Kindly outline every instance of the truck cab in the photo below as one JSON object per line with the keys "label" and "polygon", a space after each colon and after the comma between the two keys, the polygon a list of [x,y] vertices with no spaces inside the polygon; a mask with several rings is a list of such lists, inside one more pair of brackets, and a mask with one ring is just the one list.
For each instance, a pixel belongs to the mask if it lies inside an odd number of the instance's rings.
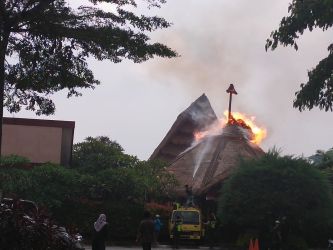
{"label": "truck cab", "polygon": [[180,207],[180,208],[173,210],[170,217],[169,224],[169,234],[171,239],[173,239],[173,229],[177,216],[179,216],[180,217],[182,222],[180,226],[180,239],[197,240],[201,240],[203,236],[203,229],[201,212],[199,209],[191,207]]}

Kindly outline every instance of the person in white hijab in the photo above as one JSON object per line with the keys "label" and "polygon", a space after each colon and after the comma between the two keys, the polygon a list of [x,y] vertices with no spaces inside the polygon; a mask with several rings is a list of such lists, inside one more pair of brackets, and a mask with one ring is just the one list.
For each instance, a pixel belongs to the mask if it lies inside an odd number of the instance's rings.
{"label": "person in white hijab", "polygon": [[108,224],[106,220],[106,215],[104,214],[100,214],[98,218],[94,224],[94,229],[92,245],[92,250],[105,250],[105,242],[107,238]]}

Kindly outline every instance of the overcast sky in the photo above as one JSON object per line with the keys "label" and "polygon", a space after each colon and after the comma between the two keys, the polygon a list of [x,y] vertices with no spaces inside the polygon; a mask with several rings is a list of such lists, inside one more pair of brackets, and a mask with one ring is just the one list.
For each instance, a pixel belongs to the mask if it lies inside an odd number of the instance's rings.
{"label": "overcast sky", "polygon": [[295,91],[299,90],[299,84],[307,80],[307,71],[314,67],[327,53],[327,47],[333,39],[332,33],[319,31],[307,32],[299,39],[299,48],[297,52],[290,48],[279,47],[276,51],[266,52],[264,48],[266,40],[273,29],[277,28],[282,17],[286,15],[290,0],[204,0],[169,0],[161,9],[151,11],[164,17],[173,23],[172,27],[154,34],[152,39],[168,44],[182,56],[175,59],[154,59],[146,63],[136,64],[126,61],[119,64],[89,60],[90,65],[96,77],[102,83],[94,90],[84,91],[82,97],[67,99],[63,93],[57,94],[54,98],[57,108],[55,116],[37,117],[31,112],[22,112],[14,114],[4,113],[8,116],[15,117],[72,120],[76,122],[74,142],[79,142],[88,136],[106,135],[121,144],[128,154],[136,155],[141,159],[147,159],[164,137],[179,114],[203,93],[207,95],[217,115],[221,117],[228,104],[228,97],[224,90],[233,82],[239,94],[234,99],[233,110],[255,116],[258,124],[267,128],[269,134],[261,146],[265,151],[275,146],[281,149],[283,154],[310,156],[318,149],[327,150],[333,146],[333,114],[316,109],[301,113],[292,107]]}

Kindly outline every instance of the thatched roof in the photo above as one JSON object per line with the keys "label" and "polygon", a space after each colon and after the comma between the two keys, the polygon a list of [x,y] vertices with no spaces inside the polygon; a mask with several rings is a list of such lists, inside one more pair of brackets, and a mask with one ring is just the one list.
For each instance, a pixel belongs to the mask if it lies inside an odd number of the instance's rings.
{"label": "thatched roof", "polygon": [[207,194],[215,185],[218,186],[229,176],[232,170],[236,168],[241,159],[248,159],[259,158],[265,153],[260,147],[250,141],[253,134],[250,130],[245,127],[238,126],[236,122],[225,127],[220,135],[208,136],[193,146],[195,131],[203,131],[218,120],[206,96],[202,95],[185,110],[179,115],[171,128],[165,137],[153,153],[150,159],[159,159],[167,161],[169,164],[168,170],[174,174],[180,185],[176,192],[180,196],[185,196],[185,185],[192,187],[192,190],[195,195]]}
{"label": "thatched roof", "polygon": [[170,163],[174,161],[178,155],[191,146],[194,139],[194,131],[199,131],[207,127],[213,123],[217,120],[216,114],[212,108],[208,99],[205,94],[203,94],[185,110],[179,115],[169,131],[157,148],[155,150],[149,159],[158,159],[166,161]]}
{"label": "thatched roof", "polygon": [[178,195],[185,195],[184,189],[184,185],[192,186],[193,194],[200,195],[207,192],[211,187],[221,182],[230,175],[231,171],[236,167],[241,159],[248,159],[259,158],[265,153],[261,148],[249,141],[247,135],[248,131],[236,125],[228,125],[223,131],[221,135],[207,137],[199,143],[177,157],[175,161],[168,167],[169,171],[173,173],[181,185],[177,191]]}

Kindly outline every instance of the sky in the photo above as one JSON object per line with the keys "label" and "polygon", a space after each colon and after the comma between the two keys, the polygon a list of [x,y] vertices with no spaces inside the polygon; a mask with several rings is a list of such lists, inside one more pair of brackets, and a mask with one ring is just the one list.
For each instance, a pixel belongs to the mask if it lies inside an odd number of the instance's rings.
{"label": "sky", "polygon": [[[52,116],[37,116],[32,112],[24,111],[14,114],[5,112],[5,116],[27,118],[65,120],[75,121],[74,143],[80,142],[89,136],[107,136],[116,141],[123,147],[126,153],[137,156],[143,160],[147,159],[162,140],[180,113],[205,92],[218,117],[222,117],[223,111],[228,108],[228,96],[225,91],[232,82],[239,94],[233,99],[233,110],[245,113],[256,117],[256,122],[267,129],[267,137],[260,146],[266,151],[276,146],[285,155],[310,156],[318,149],[326,150],[333,147],[333,113],[314,109],[310,111],[300,112],[292,106],[295,91],[299,90],[299,85],[307,80],[307,72],[316,66],[318,62],[328,54],[327,48],[333,39],[333,33],[317,30],[306,32],[298,39],[299,50],[281,46],[274,51],[265,52],[265,41],[273,30],[277,28],[282,17],[286,15],[290,0],[207,0],[203,1],[193,0],[169,0],[159,9],[149,9],[139,7],[139,11],[152,15],[158,14],[174,24],[170,28],[158,31],[151,35],[153,41],[163,42],[178,52],[181,57],[170,59],[155,58],[145,63],[135,64],[127,60],[119,64],[89,59],[89,64],[95,75],[102,83],[94,89],[82,91],[83,96],[67,99],[64,92],[55,95],[56,113]],[[83,1],[72,0],[75,5]]]}

